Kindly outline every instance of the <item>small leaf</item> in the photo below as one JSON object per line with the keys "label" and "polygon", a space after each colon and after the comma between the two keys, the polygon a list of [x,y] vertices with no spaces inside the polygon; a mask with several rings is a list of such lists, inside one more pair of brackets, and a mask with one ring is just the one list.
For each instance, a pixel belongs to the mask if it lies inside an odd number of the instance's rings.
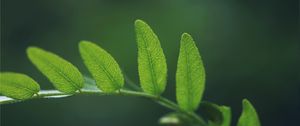
{"label": "small leaf", "polygon": [[40,87],[38,84],[38,83],[28,76],[24,74],[7,72],[3,72],[5,73],[0,73],[0,94],[16,99],[22,100],[31,98],[33,95],[38,93],[40,89]]}
{"label": "small leaf", "polygon": [[244,99],[243,102],[243,111],[239,119],[238,124],[237,126],[260,126],[260,123],[259,118],[254,107],[252,105],[247,99]]}
{"label": "small leaf", "polygon": [[119,66],[115,60],[110,54],[100,47],[95,44],[91,42],[85,41],[81,41],[79,45],[79,48],[82,59],[83,59],[86,66],[92,75],[95,80],[98,87],[100,89],[104,92],[113,92],[122,88],[124,84],[124,79],[123,75]]}
{"label": "small leaf", "polygon": [[143,90],[148,93],[156,95],[160,95],[165,89],[166,86],[167,70],[166,60],[162,49],[158,38],[149,26],[144,22],[140,20],[136,20],[135,24],[135,28],[137,40],[138,50],[138,68],[140,80],[141,85]]}
{"label": "small leaf", "polygon": [[177,67],[176,78],[176,95],[177,101],[180,107],[185,110],[190,111],[196,110],[201,100],[205,85],[205,72],[203,64],[199,53],[194,41],[190,35],[186,33],[185,32],[182,36],[181,40],[180,49]]}
{"label": "small leaf", "polygon": [[57,89],[62,92],[69,93],[75,93],[75,91],[79,90],[83,87],[84,83],[84,80],[82,75],[76,67],[69,62],[53,53],[49,52],[37,47],[29,47],[27,50],[27,54],[32,63],[52,82],[56,89]]}
{"label": "small leaf", "polygon": [[204,116],[205,117],[207,118],[209,126],[230,126],[231,120],[231,109],[229,107],[225,106],[219,106],[219,105],[208,102],[202,102],[200,105],[200,110]]}

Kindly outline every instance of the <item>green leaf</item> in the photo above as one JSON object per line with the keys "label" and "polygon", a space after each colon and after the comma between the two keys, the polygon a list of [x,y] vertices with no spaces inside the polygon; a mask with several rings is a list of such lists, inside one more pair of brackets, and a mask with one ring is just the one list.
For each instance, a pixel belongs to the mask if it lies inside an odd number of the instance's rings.
{"label": "green leaf", "polygon": [[52,82],[56,89],[57,89],[62,92],[69,93],[75,93],[75,91],[79,90],[83,87],[84,83],[84,80],[82,75],[76,67],[69,62],[58,56],[53,53],[49,52],[37,47],[29,47],[27,50],[27,54],[32,63]]}
{"label": "green leaf", "polygon": [[190,35],[186,33],[184,33],[181,38],[180,50],[179,55],[177,67],[176,78],[176,95],[177,101],[180,107],[185,110],[190,111],[196,110],[202,98],[202,95],[204,91],[205,83],[205,72],[203,64],[198,50],[194,42],[194,41]]}
{"label": "green leaf", "polygon": [[260,123],[259,118],[255,109],[251,103],[246,99],[243,99],[243,110],[241,115],[238,121],[238,122],[237,126],[260,126]]}
{"label": "green leaf", "polygon": [[22,100],[31,98],[33,95],[38,93],[40,89],[40,87],[38,84],[38,83],[28,76],[24,74],[7,72],[3,72],[5,73],[0,73],[0,86],[1,86],[0,90],[0,94],[16,99]]}
{"label": "green leaf", "polygon": [[229,107],[225,106],[219,106],[219,105],[208,102],[202,102],[200,105],[200,110],[203,115],[207,118],[209,126],[230,126],[231,120],[231,109]]}
{"label": "green leaf", "polygon": [[124,79],[123,75],[119,66],[115,60],[110,54],[100,47],[95,44],[91,42],[85,41],[81,41],[79,45],[79,48],[82,59],[83,59],[86,66],[92,75],[95,80],[98,87],[100,89],[104,92],[113,92],[122,88],[124,84]]}
{"label": "green leaf", "polygon": [[166,60],[162,49],[158,38],[149,26],[144,22],[140,20],[136,20],[135,23],[135,28],[137,40],[138,50],[138,68],[141,86],[145,93],[146,92],[155,95],[159,95],[164,91],[166,86],[167,70]]}

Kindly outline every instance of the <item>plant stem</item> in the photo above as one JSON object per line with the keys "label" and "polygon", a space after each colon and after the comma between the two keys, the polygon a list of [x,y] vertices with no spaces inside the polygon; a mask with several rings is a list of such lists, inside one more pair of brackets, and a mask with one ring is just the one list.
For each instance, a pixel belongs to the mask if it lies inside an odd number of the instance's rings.
{"label": "plant stem", "polygon": [[[39,95],[35,95],[30,99],[45,98],[58,98],[71,96],[76,95],[100,95],[98,96],[111,95],[130,96],[142,97],[145,98],[150,99],[156,102],[165,107],[170,109],[181,113],[184,114],[189,117],[194,119],[200,126],[207,126],[206,122],[199,116],[195,113],[193,112],[189,112],[182,109],[176,104],[173,102],[161,96],[157,96],[149,94],[143,92],[126,90],[123,89],[116,92],[109,93],[105,93],[99,90],[92,90],[82,89],[81,91],[76,93],[72,95],[60,92],[56,90],[49,90],[41,91],[37,94]],[[4,96],[0,96],[0,104],[6,104],[18,102],[22,101],[24,100],[17,100],[9,98]]]}
{"label": "plant stem", "polygon": [[173,102],[165,98],[160,96],[156,96],[142,92],[131,91],[127,90],[121,90],[121,94],[124,94],[128,96],[135,96],[148,98],[155,101],[156,102],[165,107],[170,109],[184,114],[194,119],[202,126],[203,126],[207,125],[205,121],[203,119],[193,112],[188,112],[182,109],[176,104]]}

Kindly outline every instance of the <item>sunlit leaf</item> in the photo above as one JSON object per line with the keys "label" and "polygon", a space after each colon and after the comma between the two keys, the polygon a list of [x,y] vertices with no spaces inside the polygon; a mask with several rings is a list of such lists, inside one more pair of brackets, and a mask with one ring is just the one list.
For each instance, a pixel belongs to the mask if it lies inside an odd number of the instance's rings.
{"label": "sunlit leaf", "polygon": [[113,92],[122,88],[124,84],[124,79],[123,75],[119,66],[115,60],[110,54],[100,47],[95,44],[91,42],[85,41],[81,41],[79,45],[79,48],[82,59],[83,59],[86,66],[92,75],[95,80],[98,87],[100,89],[105,92]]}
{"label": "sunlit leaf", "polygon": [[50,52],[49,52],[37,47],[30,47],[27,49],[27,53],[29,58],[34,65],[48,78],[59,91],[67,93],[73,93],[78,90],[79,90],[83,87],[84,83],[84,81],[83,77],[77,68],[69,62],[62,58]]}
{"label": "sunlit leaf", "polygon": [[180,49],[177,67],[176,78],[176,93],[177,101],[180,107],[185,110],[190,111],[196,110],[202,98],[202,95],[204,91],[205,83],[205,72],[203,64],[198,50],[196,46],[194,41],[190,35],[186,33],[185,32],[182,36],[181,40]]}
{"label": "sunlit leaf", "polygon": [[[0,94],[16,99],[18,99],[22,100],[30,98],[40,90],[40,85],[39,87],[38,83],[28,76],[24,74],[8,72],[3,72],[5,73],[0,73]],[[7,98],[6,100],[8,100]]]}
{"label": "sunlit leaf", "polygon": [[137,40],[138,50],[138,68],[140,80],[140,84],[141,84],[143,90],[148,93],[156,95],[160,95],[165,89],[166,86],[167,70],[166,60],[158,38],[149,26],[144,22],[140,20],[136,20],[135,24],[135,28]]}

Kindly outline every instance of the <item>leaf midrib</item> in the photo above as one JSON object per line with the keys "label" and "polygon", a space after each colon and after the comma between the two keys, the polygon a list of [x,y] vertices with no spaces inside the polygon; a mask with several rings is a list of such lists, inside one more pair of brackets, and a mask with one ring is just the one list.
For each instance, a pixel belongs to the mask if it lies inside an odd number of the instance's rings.
{"label": "leaf midrib", "polygon": [[190,73],[189,64],[189,56],[187,51],[187,47],[186,47],[188,43],[187,43],[185,44],[184,45],[184,52],[186,56],[185,58],[186,64],[186,68],[187,68],[186,72],[187,76],[187,81],[186,79],[187,83],[187,89],[188,87],[187,91],[188,95],[187,101],[188,99],[188,105],[190,109],[193,109],[193,105],[191,103],[192,101],[191,100],[193,99],[193,95],[192,95],[190,90],[192,89],[192,83],[189,81],[191,81],[191,77],[189,73]]}
{"label": "leaf midrib", "polygon": [[[108,76],[109,80],[113,83],[113,87],[117,89],[118,87],[119,89],[119,86],[117,82],[113,77],[108,71],[104,66],[103,68],[103,62],[98,60],[98,58],[95,58],[95,62],[97,62],[95,64],[104,71],[104,73]],[[89,53],[89,51],[84,51],[87,52],[87,53],[90,58],[90,59],[94,59],[92,58],[97,56],[94,55],[95,53],[93,49],[89,50],[93,53]],[[85,48],[84,50],[86,50]],[[99,65],[100,64],[102,65]]]}
{"label": "leaf midrib", "polygon": [[[153,84],[154,92],[156,94],[159,92],[158,89],[156,74],[154,72],[153,65],[152,56],[148,49],[147,50],[148,44],[145,40],[146,37],[144,33],[146,33],[146,30],[141,30],[143,34],[141,34],[142,36],[143,42],[145,43],[145,47],[144,48],[146,51],[148,62],[149,60],[148,65],[150,66],[151,80]],[[151,32],[150,34],[153,36],[153,35]]]}
{"label": "leaf midrib", "polygon": [[[81,87],[77,87],[77,82],[76,84],[73,80],[66,76],[66,74],[62,71],[60,71],[58,67],[57,67],[49,61],[47,59],[41,58],[43,57],[38,54],[36,54],[38,59],[39,59],[46,64],[50,66],[52,67],[50,68],[55,68],[53,70],[63,77],[65,80],[71,83],[72,87],[76,89],[77,90]],[[61,60],[60,58],[59,60]]]}
{"label": "leaf midrib", "polygon": [[20,88],[20,87],[34,94],[35,93],[37,92],[34,90],[19,84],[11,81],[9,81],[1,80],[4,81],[8,83],[11,83],[13,85],[8,85],[15,88]]}

